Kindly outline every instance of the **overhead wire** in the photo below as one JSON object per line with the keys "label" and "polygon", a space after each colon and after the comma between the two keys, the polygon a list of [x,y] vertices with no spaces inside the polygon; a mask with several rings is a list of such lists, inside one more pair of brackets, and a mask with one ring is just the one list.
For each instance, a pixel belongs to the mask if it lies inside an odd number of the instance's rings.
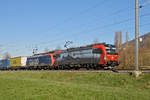
{"label": "overhead wire", "polygon": [[[18,53],[21,54],[25,52],[23,51],[19,49],[18,48],[19,52],[17,50],[17,55]],[[145,26],[150,25],[150,23],[148,23],[140,25],[140,27],[141,27]],[[49,44],[49,46],[52,45],[54,44]],[[125,21],[126,20],[122,21],[121,23]],[[118,24],[119,24],[119,23],[118,22]],[[132,28],[132,27],[131,26],[131,28]]]}
{"label": "overhead wire", "polygon": [[[120,9],[114,12],[112,12],[112,13],[102,17],[101,19],[104,20],[106,18],[110,17],[114,15],[116,15],[123,12],[124,11],[128,9],[126,8],[122,8],[124,9]],[[41,44],[48,43],[46,42],[39,42],[38,44],[40,45]],[[84,26],[84,28],[86,24],[82,24],[77,27],[79,27]],[[60,32],[55,34],[56,36],[59,35],[60,37]],[[52,40],[47,42],[51,42],[55,40],[56,39]],[[66,32],[61,32],[61,34],[64,33]],[[89,22],[88,24],[90,24]],[[97,20],[96,19],[96,21],[97,21]]]}
{"label": "overhead wire", "polygon": [[[105,25],[96,27],[97,28],[93,28],[89,30],[87,30],[87,29],[77,33],[75,33],[68,35],[67,34],[67,38],[69,36],[75,35],[78,34],[85,32],[92,32],[103,28],[103,29],[107,27],[112,27],[112,26],[121,24],[129,21],[134,20],[134,18],[130,18],[117,22]],[[56,39],[49,41],[38,43],[36,44],[38,45],[48,44],[46,43],[50,44],[49,43],[59,42],[56,40],[66,40],[63,38],[66,37],[66,36],[64,36],[62,37],[60,37]],[[139,17],[149,16],[150,14],[150,13],[147,13],[142,15]],[[27,47],[22,47],[25,48]],[[79,36],[81,35],[77,35]],[[29,48],[28,47],[28,49],[29,49]]]}
{"label": "overhead wire", "polygon": [[[74,35],[75,37],[76,34],[85,33],[86,32],[87,33],[91,32],[102,29],[114,26],[115,25],[117,25],[128,22],[129,21],[134,20],[134,18],[127,18],[129,19],[122,20],[114,23],[108,24],[94,28],[88,30],[84,30],[80,32],[71,34],[69,35],[67,35],[67,38],[69,36],[73,36]],[[66,36],[62,36],[64,37],[60,37],[56,39],[46,42],[43,42],[37,45],[49,44],[50,46],[50,42],[52,46],[53,44],[51,43],[55,43],[60,42],[57,40],[67,40],[63,38],[66,37]],[[150,13],[147,13],[139,16],[142,17],[149,16],[150,14]],[[79,34],[78,37],[80,36]]]}
{"label": "overhead wire", "polygon": [[[98,26],[98,27],[87,30],[87,29],[80,32],[67,35],[68,36],[66,37],[71,36],[85,32],[90,32],[100,29],[108,27],[112,27],[112,26],[124,23],[135,19],[133,18],[127,18],[129,19],[122,20],[114,23],[108,24],[102,26]],[[58,40],[61,40],[65,37],[67,36],[63,36],[63,37],[58,38],[51,41],[46,42],[38,44],[38,45],[42,44],[51,43]],[[150,14],[150,13],[147,13],[139,16],[142,17],[149,16]],[[78,36],[80,36],[79,34]]]}
{"label": "overhead wire", "polygon": [[[121,9],[120,9],[114,12],[112,12],[112,13],[102,17],[101,19],[107,18],[111,16],[116,15],[125,11],[130,8],[127,8],[129,7]],[[54,34],[56,35],[58,35],[61,36],[59,35],[66,32],[60,32],[58,33]],[[42,44],[49,43],[47,42],[42,42],[38,43],[39,45]],[[85,26],[87,24],[83,24],[79,25],[79,28],[81,26]],[[56,39],[49,41],[51,42],[56,41],[54,40]],[[131,9],[134,10],[134,9],[135,8]],[[90,24],[89,22],[88,24]],[[104,0],[104,1],[105,1],[106,0]],[[93,6],[93,8],[94,8],[94,7]],[[86,10],[85,9],[85,11],[86,11]]]}

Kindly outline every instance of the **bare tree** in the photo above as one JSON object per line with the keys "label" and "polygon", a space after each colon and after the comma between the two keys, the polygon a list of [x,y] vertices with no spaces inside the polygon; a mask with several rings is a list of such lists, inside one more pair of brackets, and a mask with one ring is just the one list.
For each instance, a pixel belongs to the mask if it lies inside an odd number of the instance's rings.
{"label": "bare tree", "polygon": [[119,39],[118,32],[115,32],[114,44],[117,48],[118,47],[119,41]]}
{"label": "bare tree", "polygon": [[119,31],[119,37],[120,35],[119,40],[119,47],[123,46],[122,45],[122,33],[123,32]]}
{"label": "bare tree", "polygon": [[7,52],[5,52],[4,55],[4,57],[2,58],[7,59],[11,58],[11,55]]}
{"label": "bare tree", "polygon": [[115,32],[115,34],[114,43],[117,48],[120,48],[122,45],[122,32],[120,31],[119,31]]}
{"label": "bare tree", "polygon": [[[135,56],[134,53],[135,55],[135,50],[134,45],[131,45],[134,43],[128,42],[128,33],[126,33],[126,46],[127,44],[129,45],[124,48],[120,48],[119,51],[119,59],[121,63],[119,66],[120,68],[124,68],[126,69],[130,68],[133,69],[134,67],[135,60]],[[143,36],[140,45],[142,42],[142,46],[139,46],[139,65],[141,69],[142,67],[143,66],[150,66],[150,57],[149,53],[150,47],[150,38],[148,36],[144,36],[144,38]]]}
{"label": "bare tree", "polygon": [[126,46],[128,46],[128,30],[126,33]]}

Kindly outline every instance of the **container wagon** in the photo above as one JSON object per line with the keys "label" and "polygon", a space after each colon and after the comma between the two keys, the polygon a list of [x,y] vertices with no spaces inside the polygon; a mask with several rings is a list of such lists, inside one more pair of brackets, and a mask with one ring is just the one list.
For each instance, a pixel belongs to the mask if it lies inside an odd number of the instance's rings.
{"label": "container wagon", "polygon": [[21,56],[20,57],[10,58],[10,69],[24,69],[26,66],[27,57]]}
{"label": "container wagon", "polygon": [[2,59],[4,60],[0,60],[0,70],[5,70],[9,68],[10,66],[10,60],[8,59]]}

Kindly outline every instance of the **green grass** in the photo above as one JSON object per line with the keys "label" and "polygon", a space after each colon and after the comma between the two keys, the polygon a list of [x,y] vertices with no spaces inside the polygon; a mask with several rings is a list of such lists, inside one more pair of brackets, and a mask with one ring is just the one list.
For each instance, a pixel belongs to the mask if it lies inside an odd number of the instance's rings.
{"label": "green grass", "polygon": [[107,73],[77,73],[53,72],[31,72],[19,71],[15,72],[11,71],[13,72],[0,72],[0,100],[150,100],[150,74],[144,74],[140,76],[140,77],[136,79],[129,75],[130,74]]}

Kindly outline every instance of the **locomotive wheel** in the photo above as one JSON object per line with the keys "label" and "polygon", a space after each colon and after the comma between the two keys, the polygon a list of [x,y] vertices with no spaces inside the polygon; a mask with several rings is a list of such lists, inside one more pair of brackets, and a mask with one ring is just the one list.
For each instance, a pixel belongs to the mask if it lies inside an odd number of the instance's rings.
{"label": "locomotive wheel", "polygon": [[90,69],[89,65],[87,65],[86,68],[88,71]]}
{"label": "locomotive wheel", "polygon": [[96,70],[97,70],[97,66],[94,66],[93,69]]}
{"label": "locomotive wheel", "polygon": [[50,68],[49,66],[48,70],[52,70],[51,66]]}
{"label": "locomotive wheel", "polygon": [[61,71],[62,70],[65,70],[65,67],[64,66],[60,66]]}
{"label": "locomotive wheel", "polygon": [[54,67],[55,70],[58,70],[58,67]]}
{"label": "locomotive wheel", "polygon": [[72,68],[68,67],[66,68],[69,70]]}
{"label": "locomotive wheel", "polygon": [[80,68],[76,66],[77,67],[74,67],[75,70],[79,70]]}
{"label": "locomotive wheel", "polygon": [[89,70],[91,68],[88,67],[85,69]]}
{"label": "locomotive wheel", "polygon": [[59,67],[61,68],[59,69],[64,70],[64,67],[62,66]]}
{"label": "locomotive wheel", "polygon": [[58,66],[58,70],[61,70],[61,66]]}

